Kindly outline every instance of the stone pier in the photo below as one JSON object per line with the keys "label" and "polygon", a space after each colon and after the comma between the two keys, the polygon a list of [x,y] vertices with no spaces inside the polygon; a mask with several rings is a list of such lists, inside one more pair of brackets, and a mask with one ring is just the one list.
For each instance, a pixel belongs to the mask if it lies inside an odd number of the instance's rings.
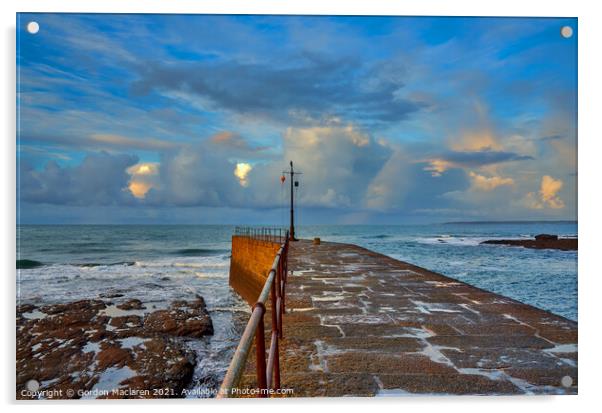
{"label": "stone pier", "polygon": [[[551,313],[475,287],[410,264],[353,245],[324,242],[316,246],[307,240],[291,243],[289,268],[294,273],[288,277],[284,337],[280,347],[282,387],[291,389],[299,397],[436,395],[577,394],[577,323]],[[242,386],[254,386],[254,356],[249,358]]]}

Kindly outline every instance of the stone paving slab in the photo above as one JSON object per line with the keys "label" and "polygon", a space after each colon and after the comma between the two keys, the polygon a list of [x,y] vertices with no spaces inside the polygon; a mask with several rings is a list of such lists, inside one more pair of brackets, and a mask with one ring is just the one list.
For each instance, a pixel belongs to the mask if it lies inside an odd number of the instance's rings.
{"label": "stone paving slab", "polygon": [[[292,388],[295,396],[378,396],[450,394],[577,394],[577,323],[497,294],[491,293],[416,266],[396,260],[354,245],[322,242],[319,246],[307,241],[291,243],[289,267],[293,272],[287,283],[287,312],[284,318],[284,339],[281,344],[282,387]],[[244,383],[252,386],[254,360],[249,360]]]}

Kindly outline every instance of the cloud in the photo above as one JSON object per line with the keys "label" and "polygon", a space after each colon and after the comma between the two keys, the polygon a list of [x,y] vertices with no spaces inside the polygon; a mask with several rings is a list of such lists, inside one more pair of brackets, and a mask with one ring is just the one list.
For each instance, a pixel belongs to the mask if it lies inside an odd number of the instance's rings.
{"label": "cloud", "polygon": [[246,163],[237,163],[235,168],[234,171],[234,176],[238,177],[239,182],[242,187],[247,187],[249,186],[248,175],[251,170],[252,170],[252,166],[250,164]]}
{"label": "cloud", "polygon": [[476,173],[472,171],[468,172],[472,182],[472,187],[479,190],[487,191],[491,191],[499,186],[503,186],[514,185],[515,181],[511,178],[505,178],[497,176],[487,177]]}
{"label": "cloud", "polygon": [[54,161],[48,161],[42,170],[37,170],[25,162],[21,162],[18,180],[19,196],[22,201],[67,205],[105,205],[128,204],[132,199],[128,186],[131,176],[125,171],[139,160],[136,156],[128,155],[114,155],[104,152],[88,154],[79,165],[62,167]]}
{"label": "cloud", "polygon": [[430,171],[433,177],[438,177],[442,175],[446,171],[454,166],[454,164],[444,159],[439,159],[435,158],[437,159],[432,159],[428,160],[428,166],[424,167],[424,171]]}
{"label": "cloud", "polygon": [[544,209],[546,206],[553,209],[563,209],[565,205],[564,201],[558,196],[558,192],[563,188],[563,182],[559,179],[555,179],[548,175],[542,177],[538,197],[533,191],[526,194],[524,202],[527,207],[533,209]]}
{"label": "cloud", "polygon": [[109,134],[94,134],[89,137],[93,144],[107,144],[112,147],[116,147],[132,149],[139,149],[148,150],[152,149],[157,150],[168,149],[176,146],[173,142],[146,137],[148,138],[137,139],[119,135]]}
{"label": "cloud", "polygon": [[159,186],[157,179],[159,172],[159,163],[139,163],[128,168],[127,167],[127,172],[131,177],[128,186],[131,193],[137,198],[145,198],[148,191],[152,188],[158,188]]}
{"label": "cloud", "polygon": [[367,191],[394,151],[382,142],[378,142],[369,134],[350,124],[335,124],[325,126],[288,128],[284,136],[284,152],[283,163],[292,158],[299,170],[306,172],[302,177],[301,201],[309,205],[333,207],[365,207]]}
{"label": "cloud", "polygon": [[[173,150],[162,152],[160,162],[139,162],[136,157],[104,153],[88,155],[80,165],[62,168],[53,163],[46,168],[57,169],[56,173],[76,178],[78,182],[73,194],[65,190],[69,185],[67,178],[53,186],[46,182],[54,173],[42,174],[32,169],[23,175],[34,180],[24,185],[24,199],[31,201],[83,205],[101,205],[112,202],[116,205],[145,205],[149,207],[192,207],[277,208],[284,206],[279,178],[290,160],[294,160],[296,170],[304,173],[297,178],[301,183],[297,194],[299,203],[307,208],[347,209],[361,215],[365,211],[377,211],[384,212],[416,207],[433,202],[450,188],[465,189],[465,180],[459,172],[435,179],[424,173],[419,165],[412,160],[412,154],[382,138],[376,139],[369,133],[355,125],[333,120],[329,125],[306,127],[289,127],[282,136],[282,152],[276,157],[245,159],[232,154],[245,152],[229,150],[232,141],[236,142],[235,147],[251,147],[242,136],[224,132],[200,140],[194,144],[183,144]],[[103,186],[112,188],[113,198],[75,197],[76,188],[81,193],[93,187],[97,193],[109,193]],[[41,187],[53,187],[48,191],[34,190]],[[92,182],[103,176],[102,185]],[[103,174],[104,168],[111,173]]]}
{"label": "cloud", "polygon": [[555,135],[551,135],[545,136],[539,138],[540,141],[554,141],[564,139],[566,139],[566,135],[562,135],[556,134]]}
{"label": "cloud", "polygon": [[[473,152],[480,151],[498,151],[503,148],[490,130],[483,130],[485,131],[467,133],[462,136],[459,140],[452,143],[451,148],[456,151],[460,152],[467,151]],[[480,116],[485,116],[482,112]],[[481,108],[479,112],[484,111]]]}
{"label": "cloud", "polygon": [[36,144],[55,146],[63,150],[68,149],[86,150],[91,152],[100,150],[115,151],[131,150],[160,151],[172,149],[181,145],[181,143],[174,141],[157,139],[148,137],[144,138],[134,138],[122,135],[108,134],[92,134],[88,136],[83,136],[69,131],[62,133],[24,133],[19,136],[19,141],[27,143],[28,147]]}
{"label": "cloud", "polygon": [[[158,178],[160,184],[148,191],[143,202],[152,205],[258,207],[276,208],[284,206],[279,178],[290,160],[294,161],[295,169],[304,173],[297,178],[301,184],[298,190],[298,200],[304,207],[327,208],[359,208],[372,207],[367,198],[374,197],[374,188],[381,187],[379,195],[391,199],[401,192],[401,177],[395,173],[401,167],[389,162],[394,151],[382,141],[378,142],[369,134],[352,125],[334,123],[327,126],[303,127],[289,127],[282,136],[282,152],[276,157],[249,160],[243,157],[232,156],[232,152],[217,150],[215,140],[221,143],[230,142],[230,135],[224,134],[214,136],[194,145],[188,145],[177,151],[166,152],[162,155]],[[388,162],[391,175],[382,175],[383,168]]]}
{"label": "cloud", "polygon": [[424,169],[431,172],[433,176],[439,176],[448,169],[455,168],[470,168],[479,167],[514,161],[534,160],[533,156],[522,155],[512,152],[500,151],[496,151],[488,149],[466,152],[449,151],[434,158],[427,160],[428,164]]}
{"label": "cloud", "polygon": [[556,194],[561,190],[563,186],[563,182],[559,179],[555,179],[550,176],[546,175],[542,177],[540,190],[541,200],[545,203],[550,207],[556,209],[564,208],[564,202]]}
{"label": "cloud", "polygon": [[534,192],[531,192],[527,193],[523,201],[524,204],[527,208],[539,210],[544,208],[544,205],[537,196]]}
{"label": "cloud", "polygon": [[[516,217],[574,216],[576,159],[576,90],[573,60],[561,58],[571,43],[539,39],[561,21],[521,20],[520,25],[507,19],[469,19],[440,32],[432,43],[436,19],[251,16],[109,16],[101,21],[90,16],[34,15],[48,31],[20,51],[19,128],[20,193],[40,203],[47,202],[92,205],[136,205],[138,211],[172,210],[173,217],[198,206],[202,212],[284,206],[278,179],[291,158],[303,174],[298,194],[300,205],[322,211],[326,217],[367,216],[396,220],[409,211],[438,211],[456,216],[469,209],[494,218],[512,214]],[[137,153],[141,157],[125,165],[114,158],[106,162],[107,172],[97,167],[103,159],[77,161],[99,151]],[[553,193],[554,185],[539,182],[549,170],[562,178],[562,188]],[[530,211],[522,201],[527,192],[540,210]],[[509,32],[514,39],[510,48],[506,38]],[[91,29],[78,38],[82,26]],[[237,165],[252,165],[250,172]]]}
{"label": "cloud", "polygon": [[165,93],[184,93],[198,97],[200,106],[207,111],[227,110],[234,113],[261,116],[277,122],[297,122],[312,119],[318,121],[334,116],[364,124],[397,122],[406,119],[408,115],[424,107],[424,103],[411,101],[400,96],[399,90],[405,86],[399,78],[403,68],[397,67],[397,76],[390,76],[391,68],[384,68],[392,63],[374,63],[367,65],[357,58],[345,57],[328,57],[304,52],[289,56],[277,62],[249,62],[236,60],[183,63],[176,65],[150,64],[141,69],[141,79],[134,84],[132,90],[138,95],[144,95],[154,91]]}
{"label": "cloud", "polygon": [[246,152],[256,152],[264,150],[268,148],[261,146],[251,146],[248,141],[239,134],[229,131],[223,131],[218,133],[217,133],[210,138],[210,141],[214,144],[222,147],[232,151],[232,150]]}

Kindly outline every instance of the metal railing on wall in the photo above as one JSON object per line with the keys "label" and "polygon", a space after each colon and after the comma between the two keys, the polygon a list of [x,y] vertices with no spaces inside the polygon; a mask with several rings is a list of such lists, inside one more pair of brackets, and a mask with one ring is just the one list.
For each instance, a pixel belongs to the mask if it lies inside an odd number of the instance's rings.
{"label": "metal railing on wall", "polygon": [[250,237],[255,239],[281,243],[285,241],[283,240],[288,237],[288,230],[276,227],[240,227],[236,226],[234,230],[234,236],[245,236]]}
{"label": "metal railing on wall", "polygon": [[[279,342],[283,337],[282,319],[285,309],[285,289],[288,271],[288,256],[289,242],[288,231],[277,228],[236,227],[234,236],[246,236],[256,239],[282,243],[277,253],[262,290],[252,309],[252,313],[219,390],[217,398],[225,398],[236,396],[239,383],[246,367],[246,363],[254,338],[256,350],[256,367],[257,385],[260,391],[256,396],[267,397],[270,389],[280,389],[280,369]],[[271,340],[266,362],[266,350],[264,317],[268,300],[271,308]]]}

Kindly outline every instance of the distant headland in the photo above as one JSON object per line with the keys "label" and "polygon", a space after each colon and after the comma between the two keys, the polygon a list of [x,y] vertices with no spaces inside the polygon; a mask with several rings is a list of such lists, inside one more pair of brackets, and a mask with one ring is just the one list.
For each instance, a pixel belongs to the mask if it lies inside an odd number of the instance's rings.
{"label": "distant headland", "polygon": [[446,225],[460,224],[467,225],[473,224],[476,225],[484,225],[489,224],[493,225],[504,224],[560,224],[577,224],[577,220],[486,220],[482,221],[454,221],[444,222],[441,224]]}

